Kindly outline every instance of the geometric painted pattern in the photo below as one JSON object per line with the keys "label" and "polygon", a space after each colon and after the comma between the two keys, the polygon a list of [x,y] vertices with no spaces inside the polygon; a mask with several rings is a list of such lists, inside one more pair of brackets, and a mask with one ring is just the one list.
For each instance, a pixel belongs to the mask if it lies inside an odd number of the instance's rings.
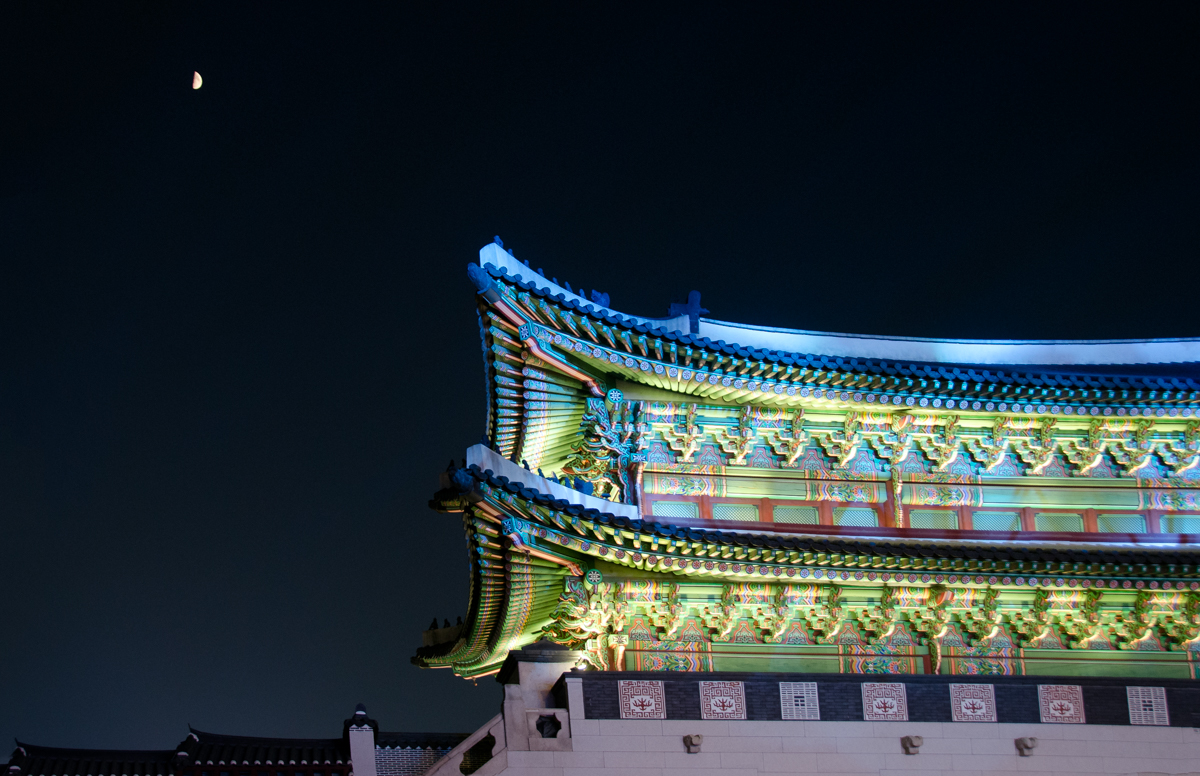
{"label": "geometric painted pattern", "polygon": [[664,686],[662,681],[636,680],[619,680],[618,686],[620,713],[622,719],[665,719],[666,715]]}
{"label": "geometric painted pattern", "polygon": [[1164,687],[1140,687],[1126,686],[1130,721],[1130,725],[1158,725],[1165,726],[1170,725]]}
{"label": "geometric painted pattern", "polygon": [[700,681],[699,686],[701,713],[702,720],[721,719],[743,720],[747,719],[744,683],[735,681]]}
{"label": "geometric painted pattern", "polygon": [[1072,685],[1038,685],[1038,693],[1041,719],[1042,723],[1066,723],[1081,724],[1086,722],[1081,687]]}
{"label": "geometric painted pattern", "polygon": [[817,686],[816,682],[779,682],[782,720],[820,720]]}
{"label": "geometric painted pattern", "polygon": [[989,684],[949,684],[951,699],[952,716],[955,722],[997,722],[994,686]]}
{"label": "geometric painted pattern", "polygon": [[862,689],[864,720],[869,721],[908,721],[908,715],[905,685],[901,683],[862,683]]}

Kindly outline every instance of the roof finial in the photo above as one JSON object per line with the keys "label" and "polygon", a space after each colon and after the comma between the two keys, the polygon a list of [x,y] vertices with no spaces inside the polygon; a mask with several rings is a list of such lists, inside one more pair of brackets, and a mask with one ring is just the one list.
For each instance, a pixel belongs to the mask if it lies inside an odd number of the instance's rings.
{"label": "roof finial", "polygon": [[503,242],[500,236],[496,235],[494,238],[494,243],[499,247],[503,248]]}
{"label": "roof finial", "polygon": [[685,304],[671,303],[668,314],[672,317],[686,314],[689,318],[689,333],[694,335],[699,334],[699,316],[704,313],[708,313],[708,310],[700,306],[701,295],[699,291],[693,290],[688,293],[688,299]]}
{"label": "roof finial", "polygon": [[366,706],[362,703],[357,703],[355,710],[355,715],[366,715]]}

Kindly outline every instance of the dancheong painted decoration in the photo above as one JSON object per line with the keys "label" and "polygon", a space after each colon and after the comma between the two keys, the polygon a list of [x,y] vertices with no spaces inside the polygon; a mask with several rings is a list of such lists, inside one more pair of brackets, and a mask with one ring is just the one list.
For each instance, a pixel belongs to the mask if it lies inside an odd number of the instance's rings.
{"label": "dancheong painted decoration", "polygon": [[594,670],[1078,675],[1197,679],[1200,646],[1200,340],[1037,342],[904,339],[761,328],[710,320],[696,292],[659,320],[616,313],[601,292],[584,296],[517,261],[497,239],[468,268],[478,307],[488,406],[486,437],[445,473],[431,507],[462,516],[470,556],[471,598],[463,625],[430,630],[413,662],[470,677],[496,672],[509,652],[541,639],[575,649],[580,666]]}

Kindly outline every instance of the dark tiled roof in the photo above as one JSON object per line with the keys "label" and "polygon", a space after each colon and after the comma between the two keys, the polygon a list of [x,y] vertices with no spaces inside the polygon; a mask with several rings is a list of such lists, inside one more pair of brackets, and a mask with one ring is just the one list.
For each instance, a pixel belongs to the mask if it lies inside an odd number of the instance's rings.
{"label": "dark tiled roof", "polygon": [[877,359],[824,356],[759,349],[649,326],[634,318],[606,313],[589,304],[582,304],[561,294],[553,294],[522,278],[489,264],[484,267],[490,275],[575,312],[612,325],[621,325],[640,333],[733,356],[815,369],[855,374],[870,374],[953,380],[972,383],[1010,384],[1093,389],[1097,388],[1190,391],[1200,390],[1200,363],[1161,365],[1157,364],[1074,367],[1015,365],[1003,368],[965,364],[952,365],[916,362],[899,362]]}
{"label": "dark tiled roof", "polygon": [[204,765],[342,765],[349,762],[349,751],[344,739],[308,739],[268,738],[233,736],[207,733],[193,729],[180,747],[180,751],[188,754],[189,764]]}
{"label": "dark tiled roof", "polygon": [[400,732],[378,732],[376,736],[376,747],[436,749],[450,749],[462,742],[470,734],[466,733],[422,733]]}
{"label": "dark tiled roof", "polygon": [[8,776],[166,776],[171,773],[175,750],[99,750],[46,747],[18,742],[7,768]]}
{"label": "dark tiled roof", "polygon": [[73,749],[39,746],[19,743],[9,763],[8,776],[166,776],[194,766],[229,766],[234,767],[263,765],[312,766],[330,766],[349,765],[349,751],[344,739],[299,739],[248,737],[213,734],[193,730],[176,748],[169,750],[129,750]]}

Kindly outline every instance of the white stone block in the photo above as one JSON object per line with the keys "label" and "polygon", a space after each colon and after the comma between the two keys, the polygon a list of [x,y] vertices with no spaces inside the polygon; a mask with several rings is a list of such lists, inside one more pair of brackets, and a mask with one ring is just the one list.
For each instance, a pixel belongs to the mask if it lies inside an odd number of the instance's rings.
{"label": "white stone block", "polygon": [[661,720],[599,720],[600,736],[655,736],[663,734]]}
{"label": "white stone block", "polygon": [[609,736],[590,736],[573,738],[573,751],[646,751],[645,736]]}
{"label": "white stone block", "polygon": [[[915,772],[927,772],[953,769],[953,756],[948,754],[938,755],[926,754],[923,747],[918,755],[906,755],[899,751],[893,754],[884,754],[883,768],[892,770],[905,771],[910,775]],[[897,750],[900,745],[897,741]]]}
{"label": "white stone block", "polygon": [[761,752],[722,752],[720,754],[723,768],[746,769],[752,769],[761,770],[764,756]]}
{"label": "white stone block", "polygon": [[942,738],[950,739],[997,738],[999,727],[993,723],[942,723]]}
{"label": "white stone block", "polygon": [[582,686],[582,679],[578,677],[567,676],[564,680],[567,692],[568,706],[572,721],[585,719],[584,702],[584,696]]}
{"label": "white stone block", "polygon": [[854,754],[850,753],[818,753],[816,756],[819,773],[877,773],[882,768],[884,760],[883,755],[867,753]]}
{"label": "white stone block", "polygon": [[731,736],[787,736],[796,734],[797,721],[732,721],[728,723]]}
{"label": "white stone block", "polygon": [[794,737],[781,739],[782,750],[786,753],[790,752],[797,753],[836,752],[838,744],[839,738],[820,736],[810,736],[808,737]]}
{"label": "white stone block", "polygon": [[717,720],[666,720],[661,722],[661,733],[665,736],[680,736],[698,733],[706,737],[713,736],[730,736],[729,722]]}
{"label": "white stone block", "polygon": [[577,719],[573,717],[571,721],[571,731],[573,737],[586,736],[596,736],[600,735],[599,721],[593,720],[589,720]]}
{"label": "white stone block", "polygon": [[817,758],[815,753],[803,752],[787,752],[777,754],[769,753],[763,755],[763,771],[775,773],[814,773],[818,772]]}
{"label": "white stone block", "polygon": [[705,736],[703,744],[703,751],[722,752],[782,752],[782,739],[778,737],[754,736],[744,737],[735,733],[729,736]]}
{"label": "white stone block", "polygon": [[947,770],[962,771],[977,770],[983,772],[995,772],[1014,773],[1018,772],[1018,763],[1019,757],[1014,749],[1012,755],[951,755],[952,767]]}
{"label": "white stone block", "polygon": [[560,769],[543,767],[510,767],[503,772],[503,776],[562,776]]}
{"label": "white stone block", "polygon": [[[722,767],[721,757],[719,753],[709,753],[703,751],[699,753],[683,753],[669,752],[665,753],[663,763],[665,769],[714,769]],[[709,739],[705,738],[704,747],[707,747]]]}
{"label": "white stone block", "polygon": [[572,751],[570,752],[553,752],[554,765],[558,767],[588,767],[600,768],[604,767],[604,752],[594,751]]}
{"label": "white stone block", "polygon": [[870,722],[873,735],[879,738],[894,738],[898,741],[901,736],[910,735],[918,735],[927,738],[941,738],[943,734],[943,723],[935,722]]}
{"label": "white stone block", "polygon": [[553,756],[554,752],[514,751],[508,751],[508,760],[510,768],[519,767],[551,767],[555,765]]}
{"label": "white stone block", "polygon": [[[875,737],[854,738],[844,737],[835,739],[835,752],[846,753],[870,753],[887,754],[901,752],[900,735],[883,738]],[[906,730],[905,735],[909,735]]]}
{"label": "white stone block", "polygon": [[[993,756],[1019,756],[1014,742],[1017,737],[1037,737],[1035,731],[1026,731],[1018,735],[1008,737],[984,739],[971,739],[971,752],[976,755]],[[1042,747],[1042,740],[1039,736],[1039,747]]]}
{"label": "white stone block", "polygon": [[604,763],[606,768],[661,768],[664,760],[664,753],[660,751],[606,751],[604,755]]}
{"label": "white stone block", "polygon": [[1037,737],[1041,739],[1063,739],[1069,731],[1063,729],[1084,727],[1083,725],[1065,724],[1019,723],[996,723],[998,738],[1014,739],[1018,737]]}
{"label": "white stone block", "polygon": [[872,725],[875,723],[863,722],[835,721],[824,721],[820,722],[806,723],[807,728],[807,735],[820,735],[826,737],[872,737],[874,734]]}

